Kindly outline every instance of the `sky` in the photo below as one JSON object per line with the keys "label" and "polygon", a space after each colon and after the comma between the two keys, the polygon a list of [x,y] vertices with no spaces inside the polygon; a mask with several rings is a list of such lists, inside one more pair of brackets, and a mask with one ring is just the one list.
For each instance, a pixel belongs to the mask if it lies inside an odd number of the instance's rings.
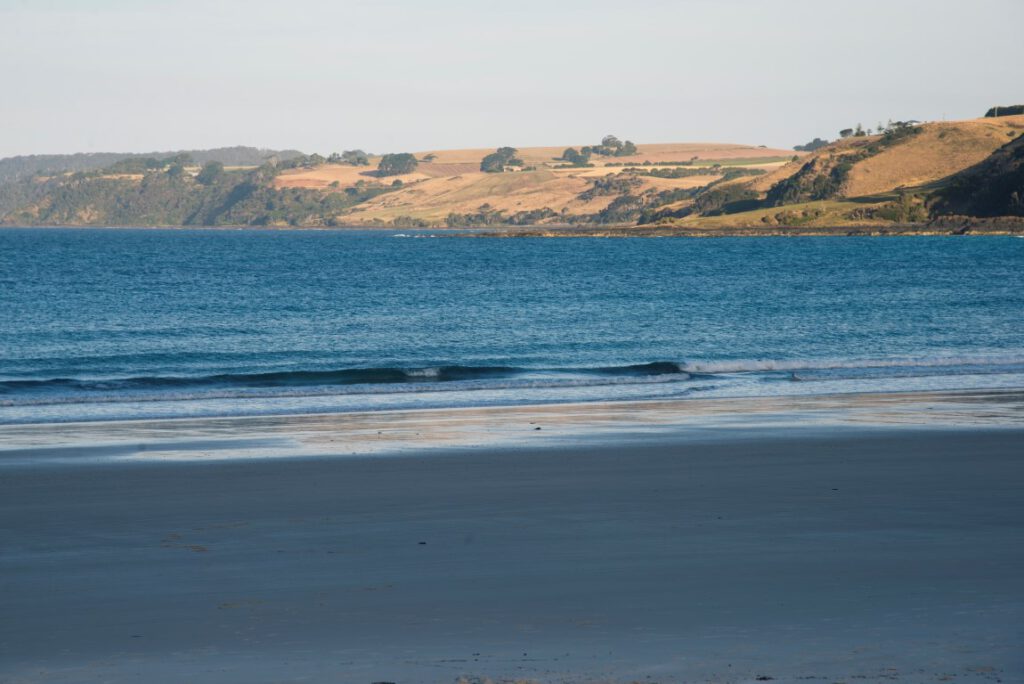
{"label": "sky", "polygon": [[589,144],[610,133],[637,142],[732,142],[788,148],[816,137],[834,138],[840,128],[904,119],[931,120],[977,117],[992,105],[1024,102],[1020,29],[1024,24],[1024,0],[865,0],[839,3],[832,0],[431,0],[242,0],[0,0],[0,156],[98,151],[140,152],[242,145],[322,153],[359,148],[375,153],[477,147]]}

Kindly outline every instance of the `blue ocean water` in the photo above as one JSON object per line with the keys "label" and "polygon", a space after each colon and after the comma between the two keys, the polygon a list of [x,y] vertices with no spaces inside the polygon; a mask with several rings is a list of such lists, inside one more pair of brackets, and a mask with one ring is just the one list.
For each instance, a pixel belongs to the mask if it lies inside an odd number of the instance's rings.
{"label": "blue ocean water", "polygon": [[1024,387],[1024,240],[1008,237],[628,239],[476,239],[390,231],[257,231],[0,229],[0,423],[217,415],[235,415],[604,400],[1012,387]]}

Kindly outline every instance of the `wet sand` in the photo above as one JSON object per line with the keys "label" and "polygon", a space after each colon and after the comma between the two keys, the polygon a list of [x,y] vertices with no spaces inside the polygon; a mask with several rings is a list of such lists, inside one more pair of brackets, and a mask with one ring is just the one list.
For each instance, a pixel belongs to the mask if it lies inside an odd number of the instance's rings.
{"label": "wet sand", "polygon": [[[696,433],[678,429],[533,443],[525,423],[517,443],[341,457],[304,454],[284,459],[137,458],[161,446],[140,441],[128,459],[34,460],[32,449],[76,451],[58,437],[85,428],[55,427],[33,447],[21,428],[16,457],[0,458],[0,682],[455,682],[459,676],[579,682],[705,682],[787,681],[1024,682],[1024,428],[1003,416],[999,424],[945,428],[853,423],[838,427],[762,426],[754,431],[713,426]],[[214,454],[202,440],[176,444],[178,453]],[[94,455],[118,448],[112,444],[93,444]],[[283,449],[287,443],[260,442],[264,450]]]}

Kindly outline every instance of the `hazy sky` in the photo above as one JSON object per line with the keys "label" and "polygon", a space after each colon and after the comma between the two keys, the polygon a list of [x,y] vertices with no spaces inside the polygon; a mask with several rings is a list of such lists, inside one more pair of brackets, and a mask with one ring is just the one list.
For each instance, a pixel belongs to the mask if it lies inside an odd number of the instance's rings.
{"label": "hazy sky", "polygon": [[860,122],[868,128],[888,119],[933,119],[978,117],[991,105],[1024,102],[1022,38],[1024,0],[865,0],[843,3],[826,0],[502,0],[304,0],[300,1],[130,0],[0,0],[0,155],[84,151],[146,151],[242,144],[326,153],[357,147],[376,152],[445,148],[581,144],[610,133],[639,142],[723,141],[788,147]]}

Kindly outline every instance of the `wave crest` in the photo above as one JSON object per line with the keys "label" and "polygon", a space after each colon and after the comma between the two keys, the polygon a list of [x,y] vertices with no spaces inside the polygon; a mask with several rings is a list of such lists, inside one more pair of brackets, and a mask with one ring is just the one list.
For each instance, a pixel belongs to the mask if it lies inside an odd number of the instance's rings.
{"label": "wave crest", "polygon": [[91,392],[247,388],[291,388],[357,385],[385,385],[411,383],[437,383],[505,379],[539,373],[548,374],[620,377],[640,377],[664,375],[687,376],[679,365],[671,362],[654,362],[642,364],[588,368],[566,368],[534,369],[506,366],[479,366],[447,365],[404,368],[398,367],[356,368],[332,370],[305,370],[258,373],[230,373],[199,376],[144,376],[94,379],[60,378],[0,381],[0,394],[10,395],[64,392]]}

